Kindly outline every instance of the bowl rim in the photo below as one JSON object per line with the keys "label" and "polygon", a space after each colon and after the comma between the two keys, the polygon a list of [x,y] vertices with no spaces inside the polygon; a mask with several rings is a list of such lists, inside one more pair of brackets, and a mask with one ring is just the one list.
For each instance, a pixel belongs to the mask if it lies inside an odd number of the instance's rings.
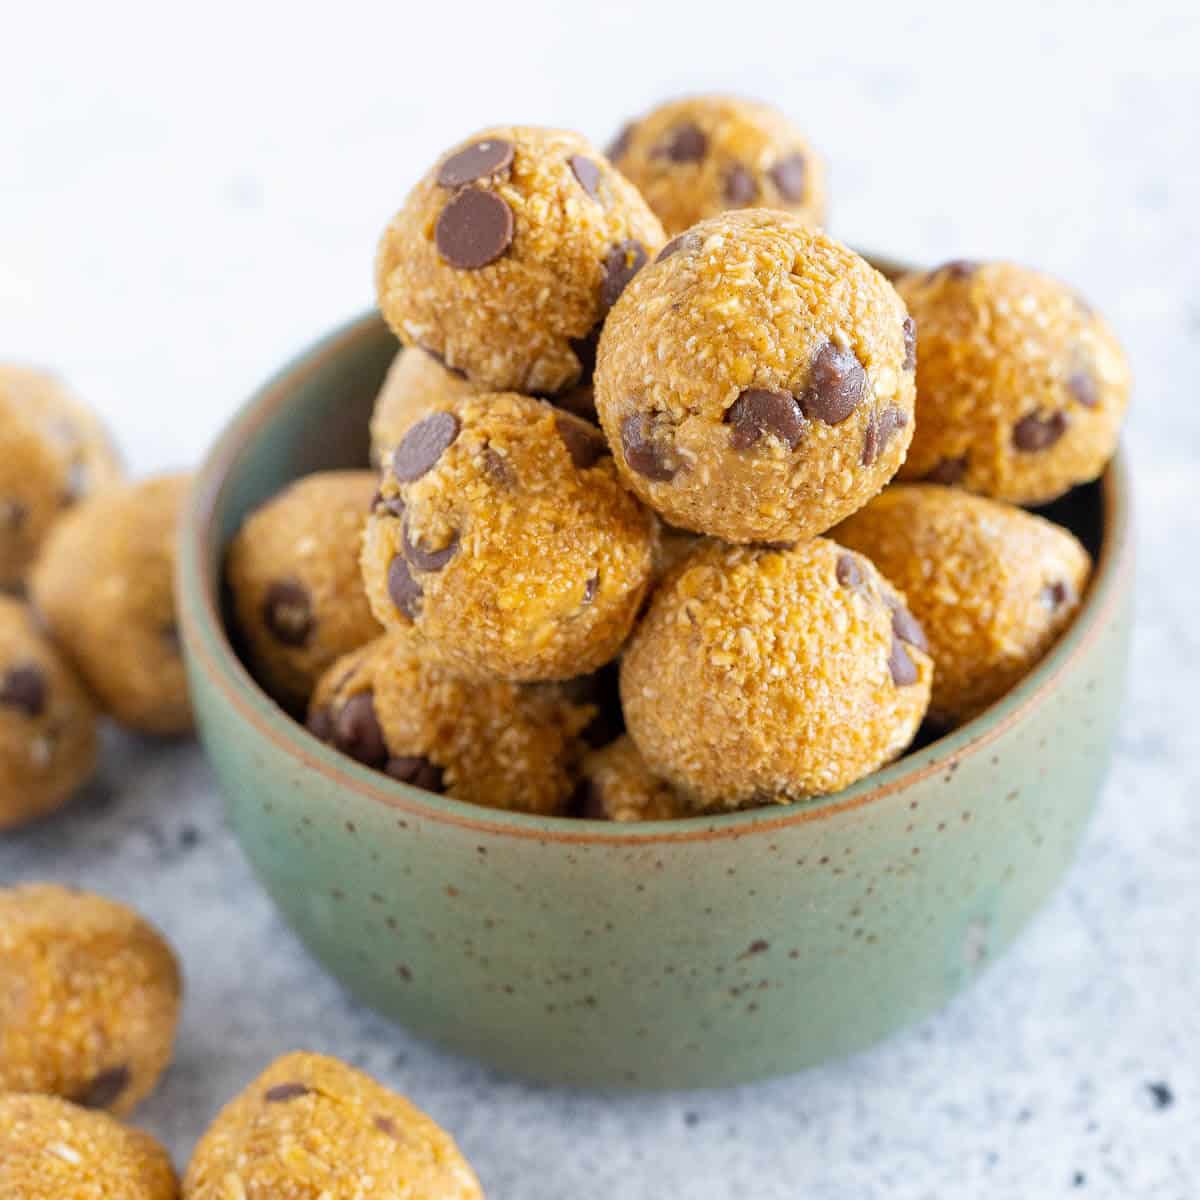
{"label": "bowl rim", "polygon": [[1012,690],[970,721],[918,751],[909,753],[838,793],[779,806],[670,820],[622,823],[496,810],[418,789],[362,766],[317,740],[259,688],[235,652],[219,612],[220,579],[211,577],[208,549],[218,502],[244,449],[268,420],[288,405],[297,386],[332,360],[353,350],[360,341],[378,336],[381,317],[370,309],[303,349],[255,392],[227,424],[198,469],[181,518],[177,576],[181,637],[193,671],[201,671],[256,738],[265,738],[307,770],[323,775],[331,784],[397,811],[482,834],[560,843],[634,845],[733,839],[824,819],[876,802],[980,752],[1047,699],[1059,679],[1105,629],[1108,616],[1128,588],[1133,568],[1131,493],[1124,450],[1120,448],[1101,477],[1104,537],[1090,584],[1076,619],[1037,666]]}

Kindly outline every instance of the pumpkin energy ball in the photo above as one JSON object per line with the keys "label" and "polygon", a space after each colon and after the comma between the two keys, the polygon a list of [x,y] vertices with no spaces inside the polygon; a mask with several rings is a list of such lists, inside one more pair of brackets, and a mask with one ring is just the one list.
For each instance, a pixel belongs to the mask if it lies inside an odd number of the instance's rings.
{"label": "pumpkin energy ball", "polygon": [[180,1005],[181,982],[176,960],[162,936],[132,910],[102,897],[44,883],[0,889],[0,1082],[0,1091],[49,1093],[124,1117],[152,1090],[170,1060]]}
{"label": "pumpkin energy ball", "polygon": [[113,444],[95,416],[70,395],[59,380],[45,372],[0,363],[0,588],[19,588],[48,531],[63,511],[88,495],[118,480],[121,474],[120,461]]}
{"label": "pumpkin energy ball", "polygon": [[328,471],[301,478],[250,516],[231,545],[226,568],[237,622],[256,678],[285,707],[303,710],[320,676],[335,660],[378,636],[381,631],[369,608],[358,565],[362,533],[377,485],[377,477],[370,471]]}
{"label": "pumpkin energy ball", "polygon": [[634,187],[586,140],[572,132],[508,125],[484,130],[452,150],[418,183],[382,237],[375,265],[379,305],[390,326],[406,344],[422,347],[481,388],[553,396],[575,385],[583,376],[593,352],[596,329],[633,274],[659,249],[664,238],[661,226]]}
{"label": "pumpkin energy ball", "polygon": [[834,531],[838,541],[870,558],[904,593],[912,611],[926,633],[934,668],[930,717],[942,725],[955,725],[972,717],[1011,689],[1041,658],[1074,617],[1090,576],[1090,556],[1070,532],[1036,515],[955,489],[934,485],[898,485],[887,490]]}
{"label": "pumpkin energy ball", "polygon": [[602,748],[591,752],[584,761],[582,782],[574,800],[574,815],[587,819],[629,822],[675,819],[695,814],[674,788],[651,772],[631,738],[624,735]]}
{"label": "pumpkin energy ball", "polygon": [[905,275],[897,284],[918,329],[917,430],[900,478],[959,485],[971,491],[1019,504],[1042,504],[1099,475],[1115,451],[1131,385],[1125,356],[1106,322],[1065,285],[1039,272],[1013,264],[958,261],[924,274]]}
{"label": "pumpkin energy ball", "polygon": [[192,719],[175,614],[173,583],[177,521],[190,480],[186,475],[169,475],[110,489],[75,508],[56,525],[31,576],[31,590],[36,608],[105,710],[127,727],[147,734],[170,735],[190,731]]}
{"label": "pumpkin energy ball", "polygon": [[859,256],[788,214],[748,209],[713,217],[677,238],[632,282],[606,322],[597,360],[596,404],[619,469],[628,486],[673,525],[737,542],[798,540],[819,534],[865,503],[896,473],[912,435],[915,363],[912,324],[894,288]]}
{"label": "pumpkin energy ball", "polygon": [[452,409],[458,400],[479,392],[459,374],[449,370],[430,354],[416,348],[399,351],[388,371],[377,398],[370,425],[372,462],[378,466],[384,463],[407,432],[418,420],[432,412]]}
{"label": "pumpkin energy ball", "polygon": [[841,790],[900,754],[911,742],[929,703],[932,666],[921,630],[899,595],[868,560],[823,538],[786,550],[706,544],[696,551],[661,585],[622,659],[621,688],[628,730],[650,769],[676,786],[694,810],[784,802]]}
{"label": "pumpkin energy ball", "polygon": [[452,1140],[430,1117],[368,1076],[334,1059],[295,1052],[278,1060],[219,1114],[197,1147],[184,1179],[184,1200],[364,1200],[369,1197],[421,1200],[483,1200],[477,1177]]}
{"label": "pumpkin energy ball", "polygon": [[75,675],[37,628],[24,605],[0,595],[0,831],[26,823],[61,807],[92,774],[97,756],[96,708]]}
{"label": "pumpkin energy ball", "polygon": [[726,210],[757,207],[788,211],[810,224],[819,225],[825,220],[825,165],[797,128],[777,110],[764,104],[726,96],[707,95],[672,100],[625,126],[608,152],[613,163],[640,191],[672,237],[698,222]]}
{"label": "pumpkin energy ball", "polygon": [[52,1095],[0,1094],[0,1195],[7,1200],[177,1200],[178,1183],[166,1149],[147,1134],[126,1127],[105,1113],[88,1111]]}
{"label": "pumpkin energy ball", "polygon": [[357,760],[412,785],[486,807],[549,814],[561,812],[577,781],[579,763],[586,748],[581,736],[597,711],[593,705],[575,702],[557,685],[520,685],[497,680],[467,681],[433,659],[415,632],[400,629],[334,665],[318,687],[309,713],[309,731]]}
{"label": "pumpkin energy ball", "polygon": [[461,402],[454,412],[435,412],[410,429],[389,462],[364,540],[362,568],[374,614],[386,626],[413,626],[461,673],[523,681],[566,679],[593,671],[614,657],[629,634],[652,574],[656,529],[654,520],[621,485],[604,439],[597,428],[540,400],[511,393],[481,395]]}

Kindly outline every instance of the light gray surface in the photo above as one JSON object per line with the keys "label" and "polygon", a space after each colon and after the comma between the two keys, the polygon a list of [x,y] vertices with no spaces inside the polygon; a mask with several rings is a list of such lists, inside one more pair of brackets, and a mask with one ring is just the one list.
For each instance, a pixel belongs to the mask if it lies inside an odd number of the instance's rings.
{"label": "light gray surface", "polygon": [[[1195,495],[1200,434],[1200,265],[1194,239],[1200,203],[1200,37],[1194,4],[1145,3],[1119,14],[1091,4],[838,7],[819,16],[756,2],[648,14],[620,3],[583,9],[547,1],[468,11],[344,4],[319,27],[296,24],[295,11],[214,2],[185,30],[163,5],[90,5],[69,20],[41,5],[6,20],[0,111],[0,355],[56,362],[107,415],[142,471],[194,458],[247,390],[307,338],[368,302],[372,240],[423,161],[469,128],[508,118],[582,126],[602,139],[624,114],[669,91],[713,85],[772,97],[799,117],[833,159],[834,229],[847,239],[924,261],[966,254],[1017,257],[1064,275],[1111,315],[1132,356],[1139,386],[1129,436],[1140,496],[1140,604],[1131,699],[1103,806],[1065,889],[1016,949],[948,1012],[873,1052],[799,1078],[717,1094],[616,1099],[527,1087],[423,1047],[344,998],[273,915],[223,825],[210,774],[195,750],[112,738],[100,781],[70,814],[0,843],[0,880],[56,877],[130,899],[165,928],[186,962],[188,997],[176,1066],[139,1119],[168,1140],[181,1162],[214,1110],[276,1053],[301,1045],[343,1055],[408,1093],[455,1132],[494,1197],[517,1200],[642,1200],[677,1192],[695,1200],[1103,1196],[1187,1200],[1200,1194],[1200,774],[1195,757],[1200,523]],[[471,45],[454,50],[453,26],[476,30]]]}

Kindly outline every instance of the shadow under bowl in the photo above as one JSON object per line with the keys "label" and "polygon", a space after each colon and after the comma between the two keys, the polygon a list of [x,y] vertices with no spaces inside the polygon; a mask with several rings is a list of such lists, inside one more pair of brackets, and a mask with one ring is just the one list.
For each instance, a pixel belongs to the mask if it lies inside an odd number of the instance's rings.
{"label": "shadow under bowl", "polygon": [[860,1049],[938,1009],[996,959],[1048,897],[1070,863],[1108,766],[1125,680],[1132,602],[1130,503],[1125,469],[1119,456],[1099,482],[1077,490],[1050,514],[1075,530],[1097,556],[1097,571],[1076,623],[1030,676],[980,717],[835,796],[789,806],[687,821],[622,825],[495,812],[412,788],[362,767],[319,743],[263,693],[237,658],[221,614],[223,551],[246,515],[292,480],[309,472],[365,464],[369,409],[397,344],[378,318],[368,315],[311,347],[263,388],[229,426],[203,465],[183,524],[179,578],[181,625],[199,731],[215,768],[236,836],[275,903],[312,952],[352,993],[414,1032],[515,1074],[574,1085],[667,1088],[723,1085],[783,1074]]}

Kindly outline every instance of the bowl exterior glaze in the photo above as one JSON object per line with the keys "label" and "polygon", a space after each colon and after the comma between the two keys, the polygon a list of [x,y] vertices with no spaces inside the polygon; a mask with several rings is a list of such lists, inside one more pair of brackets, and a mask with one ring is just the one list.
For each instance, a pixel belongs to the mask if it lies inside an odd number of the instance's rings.
{"label": "bowl exterior glaze", "polygon": [[367,317],[319,344],[263,389],[218,444],[201,475],[183,533],[180,582],[182,623],[197,717],[241,845],[278,907],[315,956],[356,995],[422,1036],[516,1074],[575,1085],[664,1088],[722,1085],[786,1073],[866,1046],[943,1006],[1003,951],[1053,890],[1072,858],[1108,765],[1124,683],[1131,617],[1129,515],[1123,468],[1115,463],[1094,493],[1103,506],[1104,546],[1097,577],[1077,624],[1029,679],[978,720],[837,796],[787,808],[633,827],[493,813],[412,789],[359,767],[315,742],[267,699],[234,658],[217,616],[220,555],[245,512],[304,471],[365,461],[365,415],[395,344],[377,320]]}

